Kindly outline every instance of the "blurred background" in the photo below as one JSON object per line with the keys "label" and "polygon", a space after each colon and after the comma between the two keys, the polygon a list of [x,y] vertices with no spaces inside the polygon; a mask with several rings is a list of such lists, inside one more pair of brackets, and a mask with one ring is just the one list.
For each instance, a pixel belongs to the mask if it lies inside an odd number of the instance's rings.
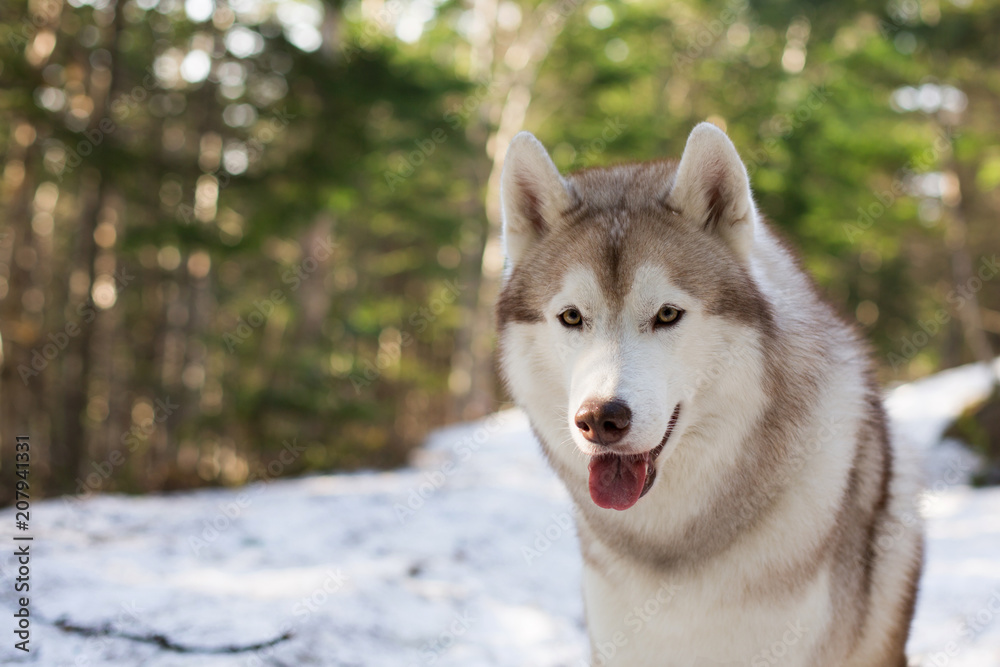
{"label": "blurred background", "polygon": [[[549,147],[560,170],[678,155],[693,124],[707,119],[728,131],[748,165],[759,206],[796,246],[827,296],[869,336],[886,386],[993,355],[1000,342],[1000,226],[1000,41],[1000,2],[993,0],[904,0],[885,2],[638,0],[349,0],[6,0],[0,9],[0,450],[0,503],[12,501],[14,436],[28,433],[33,445],[32,488],[37,495],[133,492],[228,485],[308,471],[398,467],[432,428],[482,416],[506,405],[494,371],[492,309],[500,270],[498,180],[506,145],[517,130],[530,129]],[[954,426],[987,453],[1000,411],[974,408]]]}

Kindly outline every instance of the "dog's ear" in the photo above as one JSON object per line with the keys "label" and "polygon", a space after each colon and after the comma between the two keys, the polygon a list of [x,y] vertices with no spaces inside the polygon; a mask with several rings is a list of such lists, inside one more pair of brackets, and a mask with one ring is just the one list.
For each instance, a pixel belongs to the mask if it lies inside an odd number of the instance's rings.
{"label": "dog's ear", "polygon": [[504,160],[500,191],[504,247],[510,269],[517,264],[531,245],[561,224],[561,213],[568,207],[571,200],[569,188],[541,143],[530,132],[522,132],[513,137]]}
{"label": "dog's ear", "polygon": [[707,231],[721,235],[740,256],[745,256],[752,244],[756,222],[756,211],[752,198],[748,174],[732,142],[722,130],[706,121],[696,126],[689,136],[675,176],[674,184],[666,199],[667,203],[689,221]]}

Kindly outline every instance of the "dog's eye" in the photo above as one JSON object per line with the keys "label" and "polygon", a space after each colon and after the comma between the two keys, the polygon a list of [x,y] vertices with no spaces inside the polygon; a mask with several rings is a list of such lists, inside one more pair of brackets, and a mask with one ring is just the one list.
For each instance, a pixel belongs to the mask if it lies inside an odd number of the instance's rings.
{"label": "dog's eye", "polygon": [[571,327],[576,327],[581,325],[582,321],[582,316],[578,310],[574,308],[568,308],[559,315],[559,320],[564,326]]}
{"label": "dog's eye", "polygon": [[682,311],[674,307],[664,305],[658,312],[653,326],[666,326],[676,324],[681,317]]}

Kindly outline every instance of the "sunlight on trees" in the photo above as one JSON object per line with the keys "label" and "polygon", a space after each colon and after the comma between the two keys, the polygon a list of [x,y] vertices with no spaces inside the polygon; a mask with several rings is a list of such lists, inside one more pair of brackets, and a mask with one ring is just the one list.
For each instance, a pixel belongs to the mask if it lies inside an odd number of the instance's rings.
{"label": "sunlight on trees", "polygon": [[666,1],[362,0],[14,0],[0,9],[0,169],[0,297],[2,448],[27,428],[44,461],[37,470],[44,492],[140,491],[251,482],[293,441],[305,449],[283,472],[398,465],[432,427],[503,407],[493,368],[492,305],[500,274],[498,186],[506,145],[521,128],[535,131],[562,170],[678,155],[693,124],[706,119],[726,129],[747,162],[760,208],[796,244],[822,289],[872,339],[885,383],[992,355],[1000,336],[1000,290],[996,289],[1000,160],[995,122],[998,9],[993,3],[907,2],[841,4]]}

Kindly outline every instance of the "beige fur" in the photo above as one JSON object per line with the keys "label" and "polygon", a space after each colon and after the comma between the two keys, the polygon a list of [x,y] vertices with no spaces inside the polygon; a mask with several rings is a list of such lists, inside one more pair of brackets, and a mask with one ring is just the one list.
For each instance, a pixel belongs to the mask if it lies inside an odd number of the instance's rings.
{"label": "beige fur", "polygon": [[[907,456],[894,446],[864,346],[823,300],[796,260],[756,212],[746,172],[728,136],[713,126],[702,123],[692,131],[681,160],[593,169],[561,178],[541,144],[526,132],[514,138],[506,158],[501,189],[507,268],[497,310],[502,374],[513,397],[525,409],[549,459],[575,501],[585,569],[584,595],[595,666],[779,665],[809,667],[900,667],[920,573],[922,537],[914,506],[917,483]],[[649,452],[669,432],[648,493],[626,511],[599,508],[589,495],[587,463],[603,446],[583,438],[572,417],[584,401],[625,400],[633,414],[627,437],[611,447],[619,454]],[[655,328],[650,319],[664,303],[684,311],[672,329]],[[579,310],[585,322],[571,330],[557,320],[568,306]],[[676,427],[665,431],[674,406],[681,405]]]}

